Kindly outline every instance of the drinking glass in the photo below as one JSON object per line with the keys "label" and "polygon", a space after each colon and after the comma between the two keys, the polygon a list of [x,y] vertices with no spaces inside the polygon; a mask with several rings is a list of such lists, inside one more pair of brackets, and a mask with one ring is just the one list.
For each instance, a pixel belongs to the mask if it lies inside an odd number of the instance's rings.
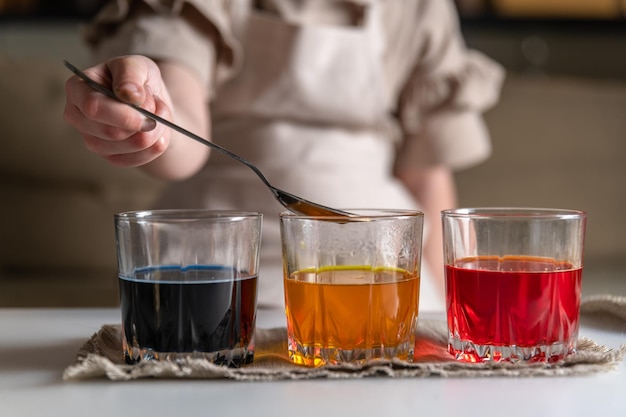
{"label": "drinking glass", "polygon": [[442,211],[443,233],[443,245],[445,261],[447,316],[449,339],[449,351],[459,360],[474,362],[498,361],[519,362],[555,362],[575,352],[578,334],[586,213],[575,210],[532,208],[464,208]]}
{"label": "drinking glass", "polygon": [[410,361],[413,355],[418,314],[423,215],[420,211],[396,210],[348,210],[354,217],[320,217],[299,215],[288,212],[281,213],[280,217],[284,271],[284,289],[286,309],[289,356],[294,363],[315,367],[327,364],[358,363],[380,358],[398,358]]}
{"label": "drinking glass", "polygon": [[262,215],[258,213],[202,210],[157,210],[119,213],[115,215],[116,236],[123,331],[123,349],[127,364],[151,360],[175,360],[189,357],[204,358],[214,363],[235,367],[251,362],[254,355],[254,332],[256,316],[257,282]]}

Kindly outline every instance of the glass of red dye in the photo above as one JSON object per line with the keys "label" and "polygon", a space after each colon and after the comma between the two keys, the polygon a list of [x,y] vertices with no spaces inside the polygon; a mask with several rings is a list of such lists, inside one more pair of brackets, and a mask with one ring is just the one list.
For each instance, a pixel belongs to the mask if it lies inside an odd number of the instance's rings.
{"label": "glass of red dye", "polygon": [[575,210],[532,208],[465,208],[442,211],[449,351],[456,359],[471,362],[556,362],[575,352],[578,335],[586,212]]}

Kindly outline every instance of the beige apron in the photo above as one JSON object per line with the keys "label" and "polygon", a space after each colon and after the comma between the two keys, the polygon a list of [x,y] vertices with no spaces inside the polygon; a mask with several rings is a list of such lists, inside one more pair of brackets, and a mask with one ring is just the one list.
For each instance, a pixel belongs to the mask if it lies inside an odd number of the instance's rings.
{"label": "beige apron", "polygon": [[[412,196],[391,174],[394,155],[394,144],[388,120],[390,101],[384,92],[382,68],[383,37],[379,27],[377,9],[370,5],[361,26],[337,26],[292,23],[251,9],[234,27],[244,49],[244,65],[236,77],[219,90],[213,108],[213,140],[258,165],[273,185],[317,202],[340,208],[418,208]],[[264,214],[259,289],[259,307],[283,305],[282,268],[278,215],[283,209],[250,169],[215,152],[199,176],[172,187],[163,204],[168,207],[200,207],[259,211]],[[443,300],[438,300],[428,273],[422,265],[421,309],[443,308]]]}

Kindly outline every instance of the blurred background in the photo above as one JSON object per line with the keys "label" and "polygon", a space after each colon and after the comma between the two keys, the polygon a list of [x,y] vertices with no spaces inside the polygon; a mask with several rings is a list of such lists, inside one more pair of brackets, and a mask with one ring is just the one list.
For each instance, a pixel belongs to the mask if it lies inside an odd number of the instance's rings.
{"label": "blurred background", "polygon": [[[622,238],[626,223],[620,207],[626,206],[626,76],[626,0],[456,0],[467,45],[489,55],[508,69],[500,103],[485,115],[493,140],[493,155],[486,163],[457,173],[460,206],[523,206],[573,208],[589,212],[585,255],[584,294],[605,293],[625,295],[626,243]],[[3,240],[0,255],[0,306],[113,306],[118,304],[115,251],[112,214],[118,211],[149,208],[152,200],[163,185],[136,171],[113,168],[84,150],[76,133],[63,123],[64,83],[69,74],[62,64],[64,58],[82,68],[90,63],[89,55],[80,38],[80,28],[98,9],[103,1],[84,0],[45,2],[41,0],[0,0],[0,135],[3,147],[0,157],[0,236]]]}

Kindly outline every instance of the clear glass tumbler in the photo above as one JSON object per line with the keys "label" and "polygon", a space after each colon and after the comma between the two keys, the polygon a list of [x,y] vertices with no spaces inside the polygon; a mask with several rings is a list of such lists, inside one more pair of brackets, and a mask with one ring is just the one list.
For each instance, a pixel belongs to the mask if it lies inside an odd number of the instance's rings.
{"label": "clear glass tumbler", "polygon": [[418,312],[423,218],[423,213],[416,211],[388,210],[346,210],[357,215],[353,218],[311,217],[285,212],[280,215],[284,270],[284,282],[289,354],[294,363],[310,366],[345,363],[359,363],[380,358],[398,358],[410,361],[413,355]]}
{"label": "clear glass tumbler", "polygon": [[586,223],[586,213],[575,210],[524,208],[465,208],[442,211],[446,285],[447,317],[449,336],[449,350],[457,359],[472,362],[499,361],[519,362],[558,361],[575,351],[578,336],[584,240]]}
{"label": "clear glass tumbler", "polygon": [[254,354],[254,332],[256,316],[257,284],[262,215],[258,213],[202,210],[159,210],[120,213],[115,215],[116,236],[123,331],[123,349],[127,363],[135,363],[147,360],[175,360],[179,358],[196,357],[207,359],[214,363],[237,367],[252,361]]}

